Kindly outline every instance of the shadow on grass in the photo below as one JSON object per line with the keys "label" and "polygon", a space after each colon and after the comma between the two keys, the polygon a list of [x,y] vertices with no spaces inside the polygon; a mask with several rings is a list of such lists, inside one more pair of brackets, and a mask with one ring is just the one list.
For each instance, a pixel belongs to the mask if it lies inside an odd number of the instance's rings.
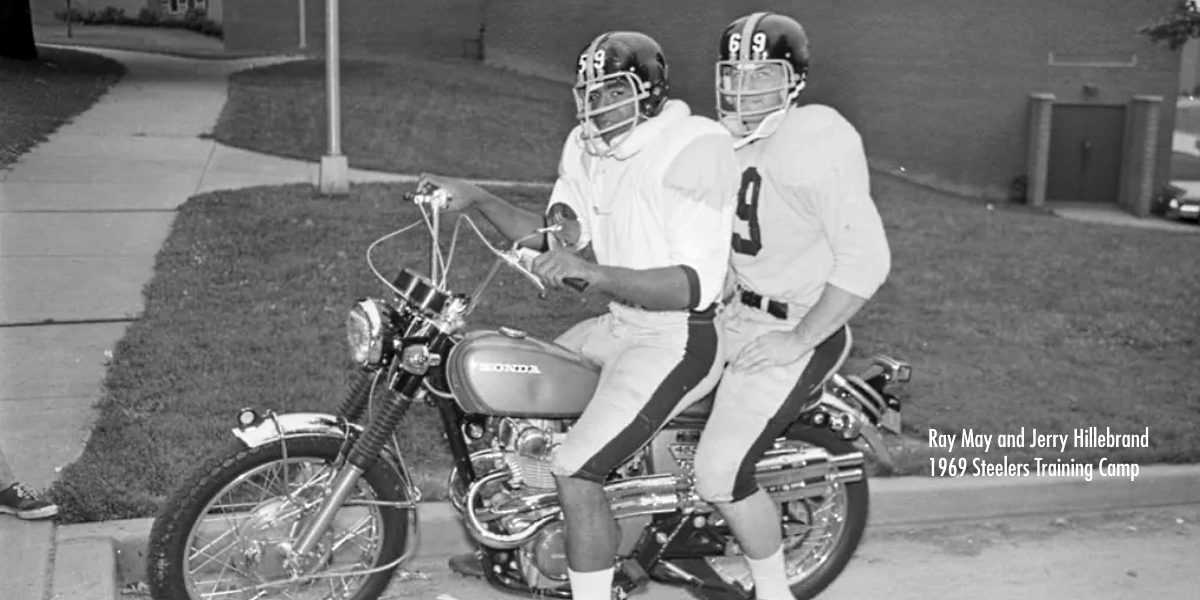
{"label": "shadow on grass", "polygon": [[125,72],[125,67],[107,58],[78,51],[40,47],[38,60],[26,61],[0,58],[0,169],[13,164],[20,156],[72,118],[90,108]]}

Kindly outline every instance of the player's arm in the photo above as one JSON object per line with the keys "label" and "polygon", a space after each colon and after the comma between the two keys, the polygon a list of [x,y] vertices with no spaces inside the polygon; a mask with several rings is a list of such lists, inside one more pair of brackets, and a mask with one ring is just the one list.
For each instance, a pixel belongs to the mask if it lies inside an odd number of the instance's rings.
{"label": "player's arm", "polygon": [[599,289],[625,301],[652,309],[702,309],[719,299],[728,266],[735,196],[738,178],[737,161],[728,136],[714,134],[700,137],[684,148],[667,169],[663,182],[668,205],[662,207],[666,229],[663,233],[671,250],[671,266],[637,270],[617,267],[599,266],[594,284]]}
{"label": "player's arm", "polygon": [[[545,219],[541,214],[518,207],[476,184],[464,179],[430,174],[422,174],[422,184],[428,183],[447,192],[449,198],[443,210],[450,212],[464,211],[470,208],[475,208],[504,235],[511,240],[523,238],[544,226]],[[522,244],[535,249],[544,245],[544,236],[536,236],[528,240],[524,240]]]}
{"label": "player's arm", "polygon": [[487,199],[475,204],[482,214],[506,237],[511,240],[523,239],[520,245],[540,250],[546,246],[545,235],[529,237],[531,233],[546,225],[546,219],[542,214],[519,207],[485,190]]}
{"label": "player's arm", "polygon": [[814,197],[818,214],[834,255],[834,267],[819,299],[793,330],[798,340],[804,348],[813,348],[848,322],[865,304],[885,281],[891,265],[890,251],[880,217],[869,193],[869,177],[866,160],[860,143],[856,139],[844,148],[842,157]]}
{"label": "player's arm", "polygon": [[814,348],[848,322],[865,304],[868,299],[834,285],[827,283],[817,301],[794,328],[792,332],[796,339],[797,345],[806,349]]}

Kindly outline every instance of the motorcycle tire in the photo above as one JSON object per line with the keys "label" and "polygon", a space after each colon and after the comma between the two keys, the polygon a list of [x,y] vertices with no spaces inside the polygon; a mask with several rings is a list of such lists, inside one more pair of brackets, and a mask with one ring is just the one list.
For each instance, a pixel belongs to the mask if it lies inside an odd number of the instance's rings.
{"label": "motorcycle tire", "polygon": [[[863,478],[856,482],[844,484],[846,499],[846,514],[844,527],[827,559],[804,579],[790,586],[793,595],[799,600],[813,598],[831,584],[841,573],[849,562],[861,541],[868,518],[869,504],[869,490],[865,472]],[[785,434],[789,440],[799,441],[823,448],[832,454],[837,455],[859,451],[851,442],[842,439],[828,430],[809,427],[794,427]]]}
{"label": "motorcycle tire", "polygon": [[[189,594],[185,582],[184,551],[197,520],[213,499],[240,476],[284,457],[282,443],[277,441],[250,449],[239,441],[234,441],[225,449],[214,454],[177,487],[155,519],[150,534],[147,557],[147,576],[152,598],[156,600],[201,600]],[[371,568],[394,562],[403,552],[407,542],[409,512],[400,508],[380,506],[382,536],[379,552]],[[379,461],[362,475],[362,481],[369,485],[377,500],[384,502],[402,502],[408,499],[399,473],[386,463]],[[332,464],[338,456],[342,442],[340,438],[308,436],[286,440],[288,459],[313,458]],[[395,571],[394,567],[368,576],[351,600],[374,600],[384,591]]]}

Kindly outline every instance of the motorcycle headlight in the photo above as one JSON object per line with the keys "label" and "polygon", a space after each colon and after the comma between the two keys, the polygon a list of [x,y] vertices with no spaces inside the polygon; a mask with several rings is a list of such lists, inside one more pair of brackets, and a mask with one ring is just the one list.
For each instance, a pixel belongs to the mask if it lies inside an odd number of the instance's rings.
{"label": "motorcycle headlight", "polygon": [[390,346],[392,339],[390,309],[374,300],[367,299],[358,301],[351,309],[346,320],[347,340],[352,360],[364,368],[372,368],[380,366],[386,358],[390,358]]}

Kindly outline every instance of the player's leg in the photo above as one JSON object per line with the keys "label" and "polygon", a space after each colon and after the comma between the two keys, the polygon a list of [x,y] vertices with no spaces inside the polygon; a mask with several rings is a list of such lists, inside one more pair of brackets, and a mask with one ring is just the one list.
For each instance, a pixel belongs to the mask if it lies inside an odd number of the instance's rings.
{"label": "player's leg", "polygon": [[562,444],[555,450],[554,469],[566,527],[566,547],[573,593],[576,599],[606,598],[611,585],[613,561],[618,543],[616,527],[603,488],[603,482],[612,470],[643,446],[666,422],[679,404],[693,402],[712,389],[721,373],[716,360],[719,347],[711,318],[691,320],[687,326],[658,334],[626,329],[615,333],[622,347],[618,355],[605,362],[605,374],[595,395]]}
{"label": "player's leg", "polygon": [[751,375],[727,372],[718,392],[713,411],[702,437],[696,456],[696,485],[698,494],[720,511],[742,548],[755,583],[756,595],[761,600],[790,599],[781,547],[780,518],[777,508],[766,492],[757,487],[754,475],[756,464],[763,454],[798,416],[802,407],[817,387],[844,361],[849,345],[847,330],[842,328],[816,348],[813,353],[790,365],[773,368]]}

